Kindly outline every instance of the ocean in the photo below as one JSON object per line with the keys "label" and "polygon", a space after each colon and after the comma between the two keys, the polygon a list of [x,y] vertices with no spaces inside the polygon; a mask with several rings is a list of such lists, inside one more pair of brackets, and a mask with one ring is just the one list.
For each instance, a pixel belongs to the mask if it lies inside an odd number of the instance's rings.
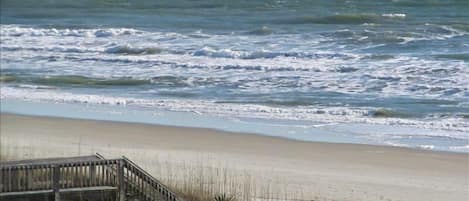
{"label": "ocean", "polygon": [[469,2],[465,0],[314,0],[161,0],[157,1],[145,0],[1,0],[0,48],[1,52],[1,112],[113,120],[211,128],[279,136],[298,140],[387,145],[447,151],[469,152]]}

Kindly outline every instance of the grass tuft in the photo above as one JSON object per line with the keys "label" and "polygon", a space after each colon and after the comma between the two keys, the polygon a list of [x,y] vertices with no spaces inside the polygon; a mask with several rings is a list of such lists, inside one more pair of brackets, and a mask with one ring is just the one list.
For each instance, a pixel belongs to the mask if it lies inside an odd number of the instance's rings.
{"label": "grass tuft", "polygon": [[232,195],[228,195],[224,193],[222,194],[216,195],[214,199],[214,201],[234,201],[236,200],[234,196]]}

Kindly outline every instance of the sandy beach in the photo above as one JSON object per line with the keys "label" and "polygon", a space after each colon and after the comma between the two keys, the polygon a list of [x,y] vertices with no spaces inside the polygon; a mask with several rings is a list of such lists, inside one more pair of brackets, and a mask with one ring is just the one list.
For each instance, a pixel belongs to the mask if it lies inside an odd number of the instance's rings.
{"label": "sandy beach", "polygon": [[[232,1],[206,0],[105,0],[97,1],[63,0],[0,0],[0,161],[78,156],[60,165],[33,168],[25,167],[0,175],[0,197],[22,197],[26,190],[41,196],[54,192],[56,201],[63,194],[79,191],[80,200],[105,199],[147,200],[149,196],[166,196],[168,200],[199,201],[469,201],[469,0],[352,0],[342,1],[320,0],[254,0]],[[87,163],[97,152],[106,159],[93,164]],[[100,185],[92,184],[97,176],[104,176]],[[84,191],[97,191],[83,198]],[[164,183],[169,191],[162,190],[160,183]]]}
{"label": "sandy beach", "polygon": [[[258,185],[268,182],[272,187],[268,190],[280,200],[285,197],[308,200],[346,200],[429,201],[433,200],[456,201],[469,200],[469,154],[459,153],[439,152],[392,147],[365,145],[304,142],[252,134],[232,133],[208,129],[175,127],[114,122],[26,116],[7,114],[1,114],[2,157],[34,158],[51,156],[84,155],[99,152],[108,157],[115,157],[125,155],[141,164],[154,175],[166,175],[164,168],[171,166],[176,175],[178,167],[185,169],[193,162],[203,166],[221,167],[230,169],[232,175],[248,175]],[[288,192],[276,193],[280,186]]]}

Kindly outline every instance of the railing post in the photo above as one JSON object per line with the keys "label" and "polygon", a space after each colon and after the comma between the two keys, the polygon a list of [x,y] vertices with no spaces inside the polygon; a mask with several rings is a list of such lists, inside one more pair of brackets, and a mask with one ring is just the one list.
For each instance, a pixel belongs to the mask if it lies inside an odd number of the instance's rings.
{"label": "railing post", "polygon": [[60,201],[60,191],[59,193],[60,185],[60,168],[57,164],[56,166],[53,166],[53,191],[55,195],[55,201]]}
{"label": "railing post", "polygon": [[10,169],[11,173],[10,171],[10,191],[17,191],[19,190],[18,185],[18,171],[19,171],[18,167],[14,167]]}
{"label": "railing post", "polygon": [[124,172],[124,162],[123,160],[119,160],[118,165],[118,176],[117,174],[118,180],[119,197],[119,201],[125,201],[125,189]]}
{"label": "railing post", "polygon": [[33,176],[34,178],[33,172],[34,174],[34,170],[31,166],[27,166],[25,172],[26,170],[26,190],[33,190],[33,184],[32,186],[33,180]]}
{"label": "railing post", "polygon": [[90,165],[90,186],[94,186],[97,185],[96,182],[96,167],[95,162],[91,162]]}
{"label": "railing post", "polygon": [[0,192],[6,192],[7,182],[6,177],[7,177],[6,173],[6,169],[0,168]]}

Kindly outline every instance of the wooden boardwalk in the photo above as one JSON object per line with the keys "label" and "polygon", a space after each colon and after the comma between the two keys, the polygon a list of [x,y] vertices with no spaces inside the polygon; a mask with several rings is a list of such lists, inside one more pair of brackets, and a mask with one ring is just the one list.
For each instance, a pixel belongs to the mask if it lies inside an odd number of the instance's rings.
{"label": "wooden boardwalk", "polygon": [[182,201],[170,189],[125,157],[118,159],[105,159],[101,155],[97,154],[92,156],[73,157],[65,158],[55,158],[31,160],[0,162],[0,200],[8,200],[18,196],[48,194],[53,195],[55,201],[61,201],[61,194],[77,192],[79,193],[96,192],[112,192],[118,201],[124,201],[133,198],[144,201]]}

